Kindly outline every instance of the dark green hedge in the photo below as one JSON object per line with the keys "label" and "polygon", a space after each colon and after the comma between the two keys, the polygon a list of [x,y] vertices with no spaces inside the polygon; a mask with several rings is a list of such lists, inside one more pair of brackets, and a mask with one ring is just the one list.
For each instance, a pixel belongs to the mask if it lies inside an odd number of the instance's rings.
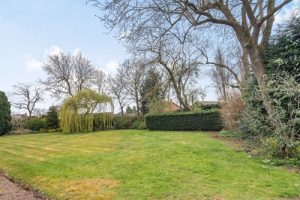
{"label": "dark green hedge", "polygon": [[32,130],[33,131],[40,131],[38,130],[46,128],[46,119],[42,118],[33,117],[29,119],[28,118],[27,125],[26,123],[28,129]]}
{"label": "dark green hedge", "polygon": [[146,116],[145,119],[146,125],[149,130],[171,130],[169,131],[176,130],[193,130],[214,131],[218,131],[222,129],[222,122],[219,111],[215,110],[210,111],[194,112],[174,113],[152,114]]}

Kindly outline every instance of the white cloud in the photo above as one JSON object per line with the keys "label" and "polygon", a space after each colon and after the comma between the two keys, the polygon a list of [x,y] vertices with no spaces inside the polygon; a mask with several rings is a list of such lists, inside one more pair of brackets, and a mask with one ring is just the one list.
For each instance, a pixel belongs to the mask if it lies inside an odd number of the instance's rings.
{"label": "white cloud", "polygon": [[25,61],[26,69],[29,71],[36,71],[41,70],[42,64],[42,62],[38,60],[33,58],[33,57],[29,55],[27,56],[26,57]]}
{"label": "white cloud", "polygon": [[53,45],[49,47],[44,50],[43,59],[50,55],[53,56],[51,55],[56,55],[60,53],[61,52],[63,52],[61,48],[55,45]]}
{"label": "white cloud", "polygon": [[109,61],[106,65],[106,68],[113,70],[117,68],[119,66],[119,62],[115,60],[113,60]]}
{"label": "white cloud", "polygon": [[103,71],[107,74],[113,75],[116,74],[117,70],[117,68],[118,68],[120,64],[119,65],[119,61],[115,60],[111,60],[106,63],[104,63],[100,61],[98,61],[98,66],[101,66],[97,68],[101,70]]}
{"label": "white cloud", "polygon": [[76,48],[72,51],[72,55],[78,55],[76,54],[81,53],[81,49],[80,48]]}
{"label": "white cloud", "polygon": [[27,55],[25,59],[25,65],[27,70],[30,71],[37,71],[41,70],[43,61],[47,56],[52,55],[56,55],[63,51],[61,49],[61,48],[55,45],[52,45],[44,50],[44,55],[43,53],[42,59],[38,59],[34,58],[32,55]]}

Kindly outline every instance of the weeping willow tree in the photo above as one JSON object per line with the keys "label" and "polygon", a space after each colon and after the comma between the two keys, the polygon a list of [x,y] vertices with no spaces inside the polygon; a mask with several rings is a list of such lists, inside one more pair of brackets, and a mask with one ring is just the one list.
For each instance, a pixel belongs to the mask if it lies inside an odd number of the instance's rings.
{"label": "weeping willow tree", "polygon": [[97,128],[101,127],[101,129],[106,129],[112,127],[113,115],[113,108],[112,99],[106,95],[102,95],[92,90],[88,89],[89,90],[83,90],[78,92],[75,96],[67,98],[64,102],[62,106],[60,114],[61,122],[61,126],[64,133],[70,133],[91,132]]}

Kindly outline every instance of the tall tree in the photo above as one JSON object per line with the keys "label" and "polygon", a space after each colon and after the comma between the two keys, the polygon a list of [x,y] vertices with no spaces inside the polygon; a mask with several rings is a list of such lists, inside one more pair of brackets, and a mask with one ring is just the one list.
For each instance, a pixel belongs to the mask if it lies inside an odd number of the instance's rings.
{"label": "tall tree", "polygon": [[52,95],[58,98],[65,96],[72,96],[82,89],[86,89],[90,88],[96,84],[97,80],[97,75],[96,70],[91,64],[91,62],[80,53],[75,55],[67,54],[61,52],[58,54],[48,56],[43,65],[43,69],[47,75],[47,79],[42,82],[45,86],[48,91],[52,92]]}
{"label": "tall tree", "polygon": [[281,25],[272,39],[270,44],[265,53],[265,57],[267,65],[267,73],[269,74],[281,72],[283,71],[295,76],[298,82],[300,83],[300,17],[295,17]]}
{"label": "tall tree", "polygon": [[273,154],[285,157],[294,156],[296,152],[295,149],[299,148],[299,138],[300,126],[298,115],[299,117],[300,101],[300,69],[300,18],[297,19],[293,19],[284,24],[273,37],[270,44],[265,53],[265,58],[267,66],[267,82],[268,86],[266,90],[272,98],[272,105],[276,112],[271,117],[266,114],[265,109],[262,104],[261,97],[258,95],[260,88],[258,88],[256,80],[250,79],[245,92],[244,100],[246,103],[246,107],[242,119],[242,125],[243,131],[250,135],[255,135],[253,139],[257,146],[260,141],[264,141],[263,137],[267,136],[268,141],[271,137],[274,145],[268,151]]}
{"label": "tall tree", "polygon": [[162,78],[160,74],[153,68],[149,69],[146,75],[145,80],[142,85],[141,90],[141,100],[142,98],[141,105],[141,110],[143,114],[144,115],[149,112],[149,109],[150,105],[153,101],[157,101],[162,100],[164,96],[163,91],[161,79]]}
{"label": "tall tree", "polygon": [[127,60],[123,62],[123,63],[118,69],[119,76],[123,76],[125,90],[131,100],[135,103],[137,111],[137,115],[139,116],[141,107],[140,106],[141,96],[140,98],[141,87],[143,82],[143,78],[145,73],[145,64],[138,60],[130,59]]}
{"label": "tall tree", "polygon": [[128,94],[127,93],[125,89],[125,85],[124,78],[121,73],[117,73],[114,77],[109,76],[107,80],[108,82],[108,90],[111,95],[116,99],[119,105],[121,111],[122,117],[124,114],[124,107],[126,106],[126,102]]}
{"label": "tall tree", "polygon": [[0,91],[0,135],[2,135],[8,133],[11,129],[12,128],[11,121],[11,112],[10,108],[11,106],[9,102],[7,97],[4,92]]}
{"label": "tall tree", "polygon": [[187,86],[197,78],[199,70],[200,62],[199,52],[197,55],[198,48],[197,50],[191,41],[183,43],[176,37],[167,36],[163,37],[153,43],[153,39],[156,38],[156,35],[150,32],[146,35],[143,35],[142,39],[135,43],[132,47],[132,51],[137,54],[141,57],[140,59],[146,60],[148,63],[160,68],[162,68],[175,92],[177,98],[180,104],[184,110],[190,110],[189,104],[186,91],[187,91]]}
{"label": "tall tree", "polygon": [[98,93],[103,94],[106,92],[106,74],[102,71],[98,69],[95,73],[96,73],[96,91],[98,91]]}
{"label": "tall tree", "polygon": [[43,101],[43,90],[38,86],[32,85],[34,84],[19,83],[13,86],[14,90],[15,91],[11,94],[14,96],[15,101],[13,105],[17,108],[20,109],[25,109],[28,113],[29,117],[31,117],[36,108],[37,103]]}
{"label": "tall tree", "polygon": [[211,73],[211,78],[214,83],[214,86],[218,95],[221,100],[227,101],[229,96],[230,87],[231,83],[232,75],[229,71],[224,68],[220,67],[218,67],[218,65],[227,65],[225,60],[224,55],[221,49],[219,47],[215,56],[215,62],[217,66],[215,66],[212,70]]}
{"label": "tall tree", "polygon": [[270,38],[275,17],[275,14],[292,0],[259,0],[255,1],[241,0],[230,0],[226,1],[218,0],[209,0],[205,1],[199,0],[171,0],[167,1],[163,0],[151,1],[127,0],[121,1],[109,0],[105,1],[95,0],[90,0],[103,11],[103,15],[99,17],[104,21],[109,28],[118,28],[120,35],[128,41],[137,40],[142,35],[151,31],[156,34],[156,39],[168,34],[173,34],[179,37],[185,37],[185,33],[198,31],[202,28],[213,28],[224,27],[229,33],[233,33],[239,42],[244,54],[243,58],[251,64],[246,66],[251,68],[256,78],[261,91],[261,95],[265,106],[269,115],[274,115],[269,95],[265,90],[266,84],[264,77],[266,70],[263,53],[268,44]]}
{"label": "tall tree", "polygon": [[49,109],[49,111],[47,113],[46,118],[46,122],[47,128],[49,128],[54,129],[59,128],[59,121],[57,109],[53,106],[52,105]]}

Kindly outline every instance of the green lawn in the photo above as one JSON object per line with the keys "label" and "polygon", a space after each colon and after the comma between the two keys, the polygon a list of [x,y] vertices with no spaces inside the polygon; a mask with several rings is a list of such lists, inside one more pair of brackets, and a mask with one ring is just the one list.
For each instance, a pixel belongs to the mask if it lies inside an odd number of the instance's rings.
{"label": "green lawn", "polygon": [[189,132],[157,132],[126,130],[122,131],[105,131],[96,133],[67,135],[61,134],[44,134],[0,137],[0,169],[10,176],[43,192],[54,199],[132,199],[137,200],[150,199],[268,199],[300,198],[300,175],[275,167],[266,166],[262,161],[253,159],[242,152],[238,152],[231,148],[225,143],[209,137],[209,133]]}

